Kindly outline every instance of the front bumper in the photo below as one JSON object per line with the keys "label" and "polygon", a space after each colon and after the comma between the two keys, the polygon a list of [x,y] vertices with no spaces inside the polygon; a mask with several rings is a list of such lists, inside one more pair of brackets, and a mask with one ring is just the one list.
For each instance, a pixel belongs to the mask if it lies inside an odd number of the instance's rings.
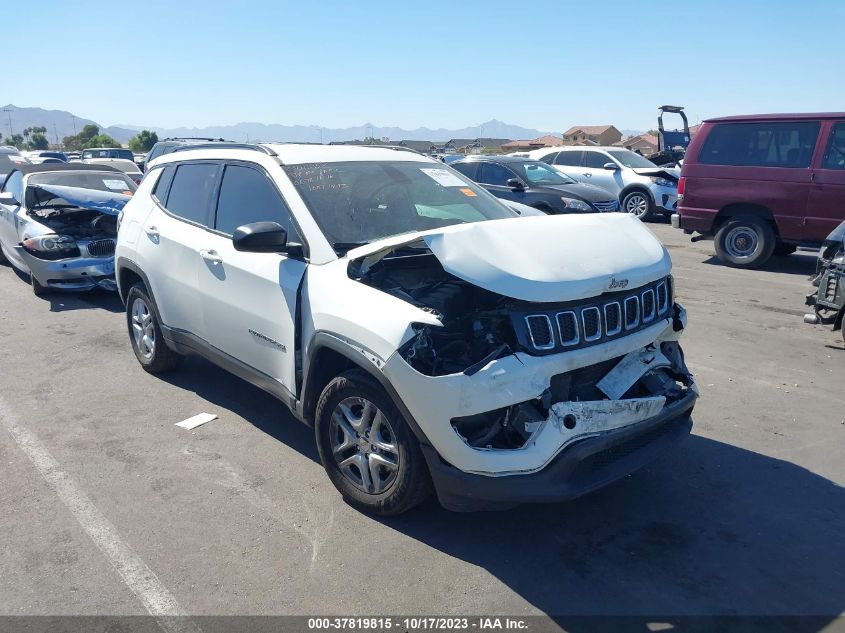
{"label": "front bumper", "polygon": [[676,213],[678,202],[677,188],[673,188],[658,186],[653,186],[650,190],[655,201],[655,205],[657,213],[669,214]]}
{"label": "front bumper", "polygon": [[697,395],[692,388],[683,399],[666,406],[659,414],[639,423],[578,441],[561,452],[549,465],[535,473],[492,478],[463,472],[443,461],[432,447],[422,446],[440,503],[446,508],[455,511],[469,511],[506,508],[521,503],[538,503],[566,501],[579,497],[615,481],[637,470],[665,451],[669,447],[689,434],[692,426],[691,415]]}
{"label": "front bumper", "polygon": [[31,275],[44,287],[56,290],[83,291],[100,288],[112,291],[118,290],[115,279],[114,257],[77,257],[54,261],[44,260],[34,257],[18,244],[16,251],[29,269]]}
{"label": "front bumper", "polygon": [[[599,435],[622,426],[623,416],[629,416],[623,424],[637,426],[656,412],[646,403],[625,402],[632,407],[639,407],[632,417],[630,411],[599,412],[597,406],[589,412],[595,425],[590,428],[578,426],[578,433],[564,427],[559,423],[567,411],[561,409],[539,426],[524,446],[514,449],[477,448],[469,445],[452,426],[451,420],[484,413],[540,398],[550,387],[553,379],[558,375],[628,356],[636,357],[653,345],[660,349],[660,343],[678,341],[686,322],[686,312],[676,304],[673,315],[659,320],[649,327],[599,345],[545,356],[534,356],[518,353],[492,361],[472,375],[458,374],[427,376],[416,371],[397,353],[388,358],[382,369],[384,376],[396,391],[405,409],[424,435],[423,442],[429,444],[442,460],[463,473],[496,479],[513,475],[523,476],[543,470],[561,453],[589,436]],[[578,402],[565,402],[553,405],[574,406]],[[612,397],[617,398],[628,388],[623,385],[618,395]],[[649,371],[652,367],[640,368],[640,372]]]}

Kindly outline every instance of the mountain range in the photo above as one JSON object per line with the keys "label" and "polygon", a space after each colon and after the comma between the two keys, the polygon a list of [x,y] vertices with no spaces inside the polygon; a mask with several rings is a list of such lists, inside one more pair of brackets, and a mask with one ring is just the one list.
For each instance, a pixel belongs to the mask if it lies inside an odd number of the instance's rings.
{"label": "mountain range", "polygon": [[[423,127],[412,129],[397,127],[380,127],[371,123],[345,128],[330,128],[313,125],[288,125],[247,122],[198,128],[194,127],[165,128],[156,126],[122,125],[103,127],[94,121],[63,110],[48,110],[36,107],[18,107],[11,104],[2,107],[0,122],[0,131],[6,136],[10,127],[12,132],[19,133],[27,127],[45,126],[50,143],[59,143],[63,137],[77,134],[85,125],[96,124],[102,131],[124,144],[140,130],[147,129],[156,132],[159,138],[174,137],[197,137],[220,138],[240,142],[249,141],[324,142],[364,139],[369,136],[394,140],[426,140],[441,142],[454,138],[477,138],[532,139],[550,133],[538,130],[505,123],[494,119],[475,126],[453,129],[440,128],[434,129]],[[636,130],[621,130],[624,136],[641,133]],[[559,136],[563,129],[551,133]]]}

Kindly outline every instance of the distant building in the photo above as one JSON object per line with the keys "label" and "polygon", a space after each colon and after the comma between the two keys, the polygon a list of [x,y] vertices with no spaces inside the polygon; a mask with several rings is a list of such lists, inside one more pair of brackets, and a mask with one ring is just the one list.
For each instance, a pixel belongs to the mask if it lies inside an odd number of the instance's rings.
{"label": "distant building", "polygon": [[502,151],[507,153],[521,151],[528,151],[545,147],[553,147],[562,145],[562,138],[552,135],[545,135],[532,140],[518,140],[510,141],[502,145]]}
{"label": "distant building", "polygon": [[435,152],[437,148],[436,144],[430,141],[420,140],[402,140],[398,141],[391,141],[390,144],[405,147],[425,154],[429,154]]}
{"label": "distant building", "polygon": [[612,145],[623,147],[632,151],[645,155],[658,152],[658,138],[654,135],[645,133],[639,135],[630,137],[615,143]]}
{"label": "distant building", "polygon": [[563,135],[563,139],[562,143],[565,145],[612,145],[622,140],[622,135],[620,131],[612,125],[601,125],[597,126],[577,126],[569,128]]}
{"label": "distant building", "polygon": [[479,154],[485,151],[490,152],[501,152],[504,145],[511,141],[510,139],[492,138],[481,137],[474,139],[452,139],[445,144],[440,150],[446,153],[454,152],[466,154]]}

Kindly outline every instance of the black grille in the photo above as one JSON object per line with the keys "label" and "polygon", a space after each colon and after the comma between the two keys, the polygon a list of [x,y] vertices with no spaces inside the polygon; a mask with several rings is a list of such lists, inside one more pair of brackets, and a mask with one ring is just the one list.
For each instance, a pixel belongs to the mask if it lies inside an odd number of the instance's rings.
{"label": "black grille", "polygon": [[655,294],[652,289],[648,289],[643,292],[641,305],[642,309],[642,319],[644,323],[652,322],[656,315]]}
{"label": "black grille", "polygon": [[599,211],[604,212],[609,212],[618,211],[619,207],[619,203],[618,200],[611,200],[607,201],[594,202],[592,203]]}
{"label": "black grille", "polygon": [[657,285],[657,299],[658,311],[661,315],[668,307],[668,297],[667,282],[662,282]]}
{"label": "black grille", "polygon": [[605,332],[609,337],[619,333],[621,330],[621,305],[617,302],[607,303],[604,307]]}
{"label": "black grille", "polygon": [[565,311],[557,314],[556,318],[557,320],[560,339],[562,345],[567,346],[576,345],[579,341],[579,331],[577,317],[574,311]]}
{"label": "black grille", "polygon": [[90,255],[97,257],[112,255],[115,251],[115,241],[111,239],[100,240],[91,242],[87,245],[87,249]]}
{"label": "black grille", "polygon": [[589,307],[582,310],[582,316],[584,337],[585,341],[594,341],[599,339],[602,333],[601,320],[601,313],[597,307]]}
{"label": "black grille", "polygon": [[537,349],[550,349],[555,346],[550,318],[546,315],[532,315],[525,318],[528,327],[532,345]]}
{"label": "black grille", "polygon": [[630,333],[652,325],[659,319],[670,317],[671,291],[670,278],[667,277],[637,288],[612,292],[578,303],[572,302],[553,305],[537,304],[512,312],[514,328],[519,342],[523,349],[538,355],[599,344],[608,338]]}

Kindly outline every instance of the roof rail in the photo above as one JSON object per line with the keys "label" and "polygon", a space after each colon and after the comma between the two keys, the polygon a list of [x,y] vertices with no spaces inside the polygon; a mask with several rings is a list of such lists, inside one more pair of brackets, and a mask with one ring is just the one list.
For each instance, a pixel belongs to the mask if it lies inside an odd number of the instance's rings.
{"label": "roof rail", "polygon": [[262,145],[230,142],[215,142],[213,143],[208,143],[192,144],[179,147],[173,150],[174,152],[187,151],[191,151],[199,149],[240,149],[258,151],[271,156],[277,156],[276,152],[270,148]]}

